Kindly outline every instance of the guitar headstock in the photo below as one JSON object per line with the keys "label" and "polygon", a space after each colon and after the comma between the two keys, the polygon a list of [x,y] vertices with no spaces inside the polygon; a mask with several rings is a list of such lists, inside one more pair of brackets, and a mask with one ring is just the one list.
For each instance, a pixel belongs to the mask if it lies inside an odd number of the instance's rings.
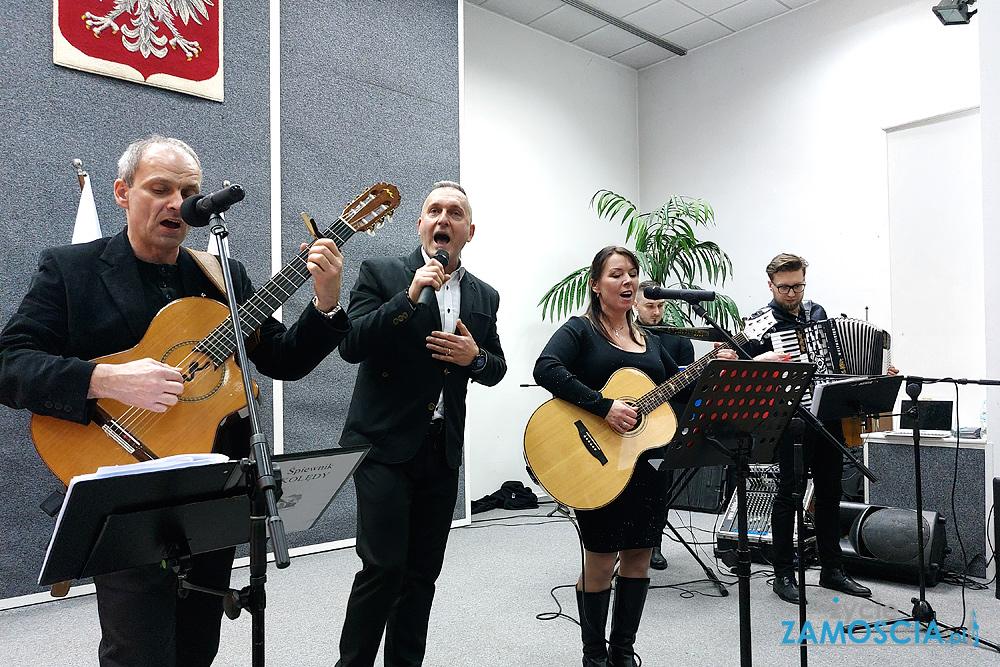
{"label": "guitar headstock", "polygon": [[390,220],[392,212],[397,208],[401,201],[398,189],[394,185],[383,182],[372,186],[364,193],[345,207],[341,220],[356,231],[366,231],[370,234]]}
{"label": "guitar headstock", "polygon": [[765,335],[773,329],[776,325],[777,321],[771,308],[767,307],[758,313],[750,316],[745,323],[743,334],[748,341],[762,341]]}

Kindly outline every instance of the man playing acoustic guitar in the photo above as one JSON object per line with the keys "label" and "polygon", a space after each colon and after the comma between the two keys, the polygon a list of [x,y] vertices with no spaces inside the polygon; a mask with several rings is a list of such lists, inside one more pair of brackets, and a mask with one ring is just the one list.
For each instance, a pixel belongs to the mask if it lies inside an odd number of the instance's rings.
{"label": "man playing acoustic guitar", "polygon": [[[120,363],[96,363],[88,360],[131,349],[140,342],[159,310],[179,297],[199,296],[226,302],[222,293],[181,244],[190,229],[180,216],[181,201],[201,190],[202,172],[197,154],[181,140],[154,135],[131,144],[118,161],[119,177],[114,186],[115,201],[125,210],[126,226],[120,234],[85,244],[52,248],[42,252],[27,295],[0,335],[0,403],[80,424],[91,422],[98,399],[112,399],[151,413],[166,413],[184,392],[186,380],[179,369],[148,357]],[[178,598],[176,575],[156,564],[94,577],[102,632],[99,653],[101,666],[208,666],[217,655],[223,598],[195,591]],[[314,279],[315,299],[289,329],[269,316],[251,337],[249,358],[262,373],[277,379],[296,380],[310,372],[345,337],[351,326],[339,303],[343,257],[332,240],[319,239],[310,248],[306,265]],[[228,589],[234,551],[228,549],[194,556],[189,581],[213,589]],[[248,420],[233,418],[218,428],[214,450],[236,458],[247,455],[249,438]],[[254,292],[244,266],[232,261],[235,295],[241,304]],[[214,434],[219,424],[205,424]]]}

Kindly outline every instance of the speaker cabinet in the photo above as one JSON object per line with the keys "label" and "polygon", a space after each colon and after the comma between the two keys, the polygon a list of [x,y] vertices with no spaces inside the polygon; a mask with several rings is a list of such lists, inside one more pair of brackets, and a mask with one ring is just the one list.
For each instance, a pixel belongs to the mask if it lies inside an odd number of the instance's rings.
{"label": "speaker cabinet", "polygon": [[[977,577],[986,577],[986,563],[990,556],[986,538],[988,534],[986,496],[987,485],[985,447],[981,442],[962,442],[957,452],[954,442],[927,439],[921,443],[922,509],[939,513],[947,519],[947,542],[953,549],[941,565],[946,570],[959,573],[968,566],[968,574]],[[867,464],[880,481],[867,484],[866,502],[876,506],[915,509],[915,477],[913,443],[906,439],[881,437],[880,433],[867,438]],[[952,486],[957,477],[957,492],[952,503]],[[959,535],[965,550],[964,560],[959,544]]]}
{"label": "speaker cabinet", "polygon": [[[877,506],[851,502],[841,502],[841,546],[843,551],[845,568],[851,571],[890,580],[918,581],[920,569],[920,557],[918,543],[917,514],[915,510]],[[924,553],[923,566],[926,585],[936,586],[944,558],[949,552],[945,528],[946,520],[936,511],[924,511],[922,515],[924,540]]]}
{"label": "speaker cabinet", "polygon": [[[993,478],[993,511],[994,523],[993,527],[994,533],[994,538],[993,542],[994,550],[994,564],[995,572],[1000,572],[1000,512],[995,511],[997,504],[1000,499],[1000,477]],[[996,576],[996,598],[1000,600],[1000,576]]]}

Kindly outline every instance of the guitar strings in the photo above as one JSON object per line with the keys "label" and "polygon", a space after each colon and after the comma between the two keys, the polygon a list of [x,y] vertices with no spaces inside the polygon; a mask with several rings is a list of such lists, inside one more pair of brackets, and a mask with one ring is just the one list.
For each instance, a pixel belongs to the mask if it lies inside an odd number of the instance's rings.
{"label": "guitar strings", "polygon": [[[707,363],[716,358],[722,349],[731,349],[728,344],[723,344],[708,353],[671,378],[658,385],[635,401],[636,406],[641,413],[647,415],[671,398],[697,378]],[[748,341],[742,333],[735,335],[735,339],[740,345]]]}
{"label": "guitar strings", "polygon": [[[255,312],[256,325],[250,325],[250,331],[243,331],[248,325],[247,318],[241,317],[241,331],[246,338],[309,278],[309,273],[306,259],[314,241],[304,248],[270,280],[249,298],[239,309],[241,315]],[[234,353],[236,345],[233,330],[224,326],[224,321],[197,344],[191,350],[177,365],[182,366],[193,359],[195,353],[203,354],[211,359],[216,368],[220,368]],[[121,416],[112,419],[130,435],[140,441],[165,414],[129,405]],[[340,249],[356,231],[341,217],[323,233],[335,242]],[[262,305],[271,306],[264,296],[275,298],[275,293],[272,288],[284,295],[269,312]],[[279,276],[293,289],[289,292],[278,285]],[[289,273],[293,273],[302,280],[297,283],[290,278]],[[338,225],[347,229],[337,229]]]}

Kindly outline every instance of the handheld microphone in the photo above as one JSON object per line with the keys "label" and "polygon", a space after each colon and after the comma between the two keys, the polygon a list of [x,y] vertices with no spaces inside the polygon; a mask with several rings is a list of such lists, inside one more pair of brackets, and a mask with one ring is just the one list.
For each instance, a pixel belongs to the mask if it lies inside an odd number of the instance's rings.
{"label": "handheld microphone", "polygon": [[716,297],[716,292],[705,290],[677,289],[649,286],[644,289],[644,296],[648,299],[652,299],[656,300],[661,299],[682,300],[692,303],[710,301],[714,301]]}
{"label": "handheld microphone", "polygon": [[[418,301],[417,306],[429,306],[436,303],[435,290],[432,286],[428,285],[423,288],[420,294]],[[450,256],[447,250],[443,249],[439,249],[434,256],[433,260],[441,264],[442,267],[446,269],[450,260]]]}
{"label": "handheld microphone", "polygon": [[180,208],[180,214],[185,223],[192,227],[200,227],[207,226],[210,222],[212,215],[227,211],[232,205],[244,199],[246,193],[239,184],[234,184],[210,194],[196,194],[185,199]]}

